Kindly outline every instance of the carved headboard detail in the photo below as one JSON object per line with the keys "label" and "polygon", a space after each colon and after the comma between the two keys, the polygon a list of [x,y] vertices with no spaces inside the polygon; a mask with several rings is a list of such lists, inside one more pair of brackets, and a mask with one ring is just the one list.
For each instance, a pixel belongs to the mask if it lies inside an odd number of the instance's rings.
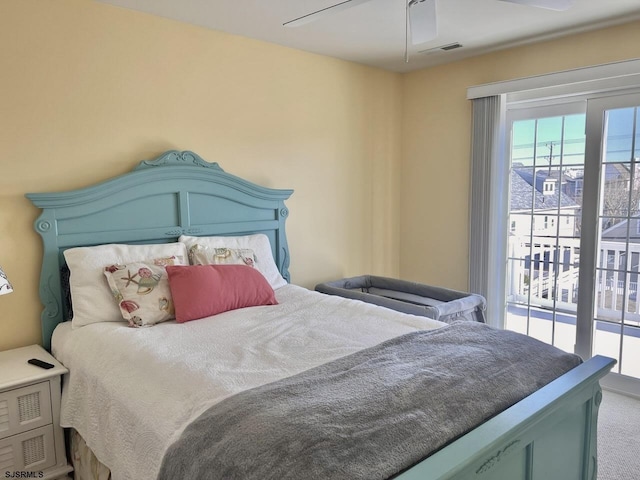
{"label": "carved headboard detail", "polygon": [[216,163],[209,163],[191,151],[167,151],[155,159],[140,162],[132,172],[82,189],[55,193],[32,193],[25,195],[43,212],[35,223],[35,230],[42,236],[44,249],[39,291],[44,308],[42,315],[43,345],[49,350],[51,336],[56,325],[68,318],[61,285],[60,271],[64,264],[63,250],[71,247],[113,243],[163,243],[174,242],[183,234],[195,236],[265,234],[269,237],[277,266],[285,279],[290,280],[288,268],[290,259],[285,229],[285,221],[289,212],[284,203],[294,190],[265,188],[227,173]]}

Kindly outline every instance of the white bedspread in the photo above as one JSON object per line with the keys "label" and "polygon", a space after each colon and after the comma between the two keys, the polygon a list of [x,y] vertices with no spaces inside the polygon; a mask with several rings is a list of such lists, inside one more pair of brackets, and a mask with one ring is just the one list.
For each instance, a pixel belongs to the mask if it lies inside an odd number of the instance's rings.
{"label": "white bedspread", "polygon": [[428,318],[399,313],[380,307],[334,296],[328,296],[288,284],[275,292],[280,305],[238,310],[183,324],[168,322],[147,328],[133,329],[119,323],[98,323],[72,330],[69,322],[59,325],[52,338],[53,354],[71,371],[64,379],[61,418],[62,426],[76,428],[101,462],[110,467],[114,479],[156,479],[163,453],[189,422],[210,406],[235,393],[286,377],[412,331],[437,328],[446,324]]}

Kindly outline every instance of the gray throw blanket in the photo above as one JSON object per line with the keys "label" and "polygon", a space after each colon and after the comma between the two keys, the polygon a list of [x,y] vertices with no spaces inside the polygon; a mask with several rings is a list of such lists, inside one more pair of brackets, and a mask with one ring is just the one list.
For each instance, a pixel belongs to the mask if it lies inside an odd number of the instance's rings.
{"label": "gray throw blanket", "polygon": [[385,479],[403,471],[579,364],[580,358],[526,336],[507,331],[497,330],[476,322],[457,322],[436,330],[410,333],[282,380],[240,393],[211,407],[187,427],[181,436],[166,452],[159,476],[159,480],[192,479],[367,479]]}

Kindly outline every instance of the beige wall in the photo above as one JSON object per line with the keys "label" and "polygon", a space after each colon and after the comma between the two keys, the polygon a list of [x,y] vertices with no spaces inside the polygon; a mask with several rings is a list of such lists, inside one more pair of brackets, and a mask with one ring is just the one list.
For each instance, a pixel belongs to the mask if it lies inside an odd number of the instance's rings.
{"label": "beige wall", "polygon": [[522,47],[510,49],[404,75],[403,80],[403,153],[401,169],[401,189],[400,274],[402,278],[464,290],[468,287],[469,198],[470,160],[471,102],[466,99],[466,89],[471,86],[640,57],[640,21],[629,24]]}
{"label": "beige wall", "polygon": [[292,257],[292,281],[312,288],[316,282],[367,272],[399,275],[399,180],[402,80],[400,75],[196,27],[87,0],[22,0],[0,2],[0,83],[2,114],[0,170],[0,262],[14,284],[15,293],[0,297],[0,350],[40,342],[40,306],[37,290],[42,243],[31,226],[39,213],[24,197],[26,192],[58,191],[81,187],[127,172],[141,160],[151,158],[168,149],[190,149],[229,172],[271,188],[294,188],[287,227]]}

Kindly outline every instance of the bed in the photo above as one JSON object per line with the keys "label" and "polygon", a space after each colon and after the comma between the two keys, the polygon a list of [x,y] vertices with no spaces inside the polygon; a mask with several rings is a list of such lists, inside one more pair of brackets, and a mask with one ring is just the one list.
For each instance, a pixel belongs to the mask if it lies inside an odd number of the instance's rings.
{"label": "bed", "polygon": [[[356,365],[383,365],[381,358],[398,356],[396,348],[430,348],[435,339],[455,335],[468,340],[457,350],[445,345],[446,355],[412,371],[382,378],[382,384],[406,375],[405,383],[388,394],[376,388],[354,403],[347,393],[344,402],[357,409],[359,402],[375,410],[378,398],[394,402],[414,385],[413,374],[437,367],[436,377],[448,377],[439,370],[441,363],[457,369],[474,350],[507,355],[505,343],[540,349],[528,360],[562,355],[552,347],[536,346],[522,335],[487,330],[486,325],[464,321],[449,326],[428,318],[392,311],[383,307],[314,292],[289,284],[289,251],[284,225],[289,212],[284,203],[293,191],[261,187],[227,173],[192,152],[168,151],[154,160],[141,162],[132,172],[100,184],[68,192],[27,194],[28,198],[43,211],[34,226],[43,239],[43,263],[39,290],[44,308],[42,316],[43,342],[71,371],[63,380],[62,426],[74,429],[115,478],[168,478],[195,462],[188,446],[198,438],[197,424],[209,412],[221,422],[215,431],[240,430],[239,438],[220,438],[221,451],[199,457],[224,459],[232,446],[239,456],[226,466],[205,465],[190,478],[214,477],[218,467],[226,479],[251,477],[244,468],[251,465],[253,478],[300,478],[294,456],[282,456],[268,450],[250,450],[277,445],[280,452],[316,453],[325,445],[299,446],[297,436],[268,429],[259,436],[267,417],[282,425],[293,410],[274,418],[272,405],[253,405],[282,392],[310,392],[308,378],[341,378]],[[461,429],[424,451],[419,430],[408,440],[397,435],[359,455],[351,471],[336,452],[328,449],[332,472],[327,478],[378,478],[360,467],[386,472],[382,478],[419,479],[595,479],[597,471],[596,434],[598,408],[602,398],[599,382],[616,361],[598,356],[570,368],[536,387],[524,367],[521,387],[533,390],[514,402],[505,397],[506,406]],[[74,294],[69,302],[66,269],[74,261],[84,266],[86,257],[69,260],[74,252],[115,244],[132,249],[165,249],[172,260],[182,257],[171,250],[188,241],[195,245],[218,238],[251,238],[260,264],[268,256],[270,270],[259,271],[273,287],[273,303],[230,310],[210,318],[179,323],[173,320],[133,329],[124,321],[92,322],[74,329],[70,317],[80,322],[84,305]],[[470,418],[485,400],[455,391],[457,381],[435,389],[456,392],[447,401],[458,406],[447,414]],[[300,416],[319,415],[338,430],[347,422],[333,394]],[[490,362],[476,375],[466,375],[480,387],[493,378]],[[132,327],[146,320],[121,302]],[[410,461],[388,465],[407,450],[414,450]],[[417,416],[410,426],[430,424]],[[185,267],[163,264],[170,273]],[[140,275],[135,281],[139,288],[147,288]],[[465,323],[482,330],[471,335]],[[507,356],[502,362],[518,363],[518,358]],[[261,418],[258,427],[246,419]],[[238,252],[248,246],[238,239]],[[509,398],[511,388],[499,388]],[[369,379],[346,382],[369,384]],[[476,343],[475,335],[489,335]],[[386,466],[376,467],[379,458]]]}

